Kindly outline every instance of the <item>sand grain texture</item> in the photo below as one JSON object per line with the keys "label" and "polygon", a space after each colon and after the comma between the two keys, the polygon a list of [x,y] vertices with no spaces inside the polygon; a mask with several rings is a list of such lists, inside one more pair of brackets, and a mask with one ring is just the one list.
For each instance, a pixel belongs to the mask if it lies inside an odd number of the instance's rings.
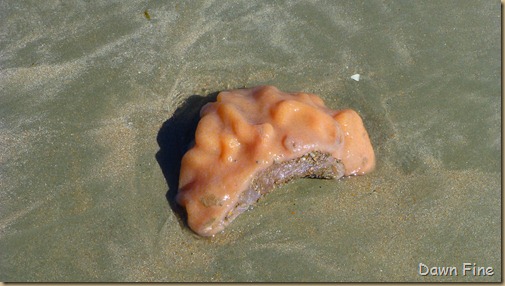
{"label": "sand grain texture", "polygon": [[[0,281],[88,282],[107,281],[391,281],[495,282],[501,280],[500,63],[500,2],[471,0],[438,2],[392,1],[341,2],[313,1],[235,1],[105,2],[1,1],[0,11]],[[377,155],[377,170],[356,180],[343,180],[337,184],[323,181],[302,180],[283,186],[256,205],[254,211],[236,219],[226,235],[209,240],[196,237],[182,223],[172,203],[176,184],[178,154],[168,152],[186,139],[184,133],[174,122],[183,123],[206,100],[201,97],[226,89],[272,84],[285,91],[304,91],[319,94],[330,108],[354,108],[362,117]],[[432,266],[457,265],[467,261],[495,268],[495,276],[421,277],[416,272],[419,261]],[[349,77],[360,73],[359,83]]]}

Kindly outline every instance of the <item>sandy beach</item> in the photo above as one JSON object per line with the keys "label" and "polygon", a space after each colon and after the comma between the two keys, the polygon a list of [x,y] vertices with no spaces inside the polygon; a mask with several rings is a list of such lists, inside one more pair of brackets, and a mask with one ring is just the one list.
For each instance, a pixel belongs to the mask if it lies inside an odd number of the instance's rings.
{"label": "sandy beach", "polygon": [[[171,1],[165,2],[131,1],[88,2],[84,1],[0,1],[0,281],[9,282],[431,282],[501,282],[501,88],[500,1],[460,1]],[[269,84],[287,92],[303,91],[318,94],[331,109],[353,108],[361,115],[376,152],[377,166],[373,173],[334,181],[301,179],[278,188],[235,220],[224,232],[212,238],[200,238],[185,225],[183,216],[174,201],[181,155],[197,121],[199,108],[222,90]],[[463,267],[492,268],[493,272],[467,270]],[[350,78],[359,73],[359,81]]]}

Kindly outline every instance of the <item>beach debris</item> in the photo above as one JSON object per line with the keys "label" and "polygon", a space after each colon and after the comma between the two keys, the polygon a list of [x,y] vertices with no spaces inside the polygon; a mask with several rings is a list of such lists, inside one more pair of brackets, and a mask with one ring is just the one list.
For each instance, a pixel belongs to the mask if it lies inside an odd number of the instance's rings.
{"label": "beach debris", "polygon": [[144,16],[147,20],[151,20],[151,17],[147,9],[145,10],[144,11]]}
{"label": "beach debris", "polygon": [[351,80],[352,79],[356,81],[359,81],[360,79],[360,74],[355,74],[351,76]]}
{"label": "beach debris", "polygon": [[361,117],[351,109],[332,110],[326,107],[322,99],[316,95],[302,92],[292,93],[285,93],[272,86],[261,86],[249,89],[226,90],[219,93],[215,102],[207,103],[200,111],[201,117],[195,132],[195,144],[182,158],[176,202],[186,209],[188,226],[200,236],[212,236],[220,232],[239,215],[248,209],[262,197],[278,186],[300,177],[331,179],[337,179],[343,176],[363,175],[371,171],[375,164],[375,155]]}

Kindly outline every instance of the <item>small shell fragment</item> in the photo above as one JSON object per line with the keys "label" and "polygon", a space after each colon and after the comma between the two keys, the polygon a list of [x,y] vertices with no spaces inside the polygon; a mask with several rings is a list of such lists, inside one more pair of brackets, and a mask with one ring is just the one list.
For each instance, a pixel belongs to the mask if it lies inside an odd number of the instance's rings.
{"label": "small shell fragment", "polygon": [[360,74],[355,74],[351,76],[351,80],[352,79],[356,81],[359,81],[360,79]]}

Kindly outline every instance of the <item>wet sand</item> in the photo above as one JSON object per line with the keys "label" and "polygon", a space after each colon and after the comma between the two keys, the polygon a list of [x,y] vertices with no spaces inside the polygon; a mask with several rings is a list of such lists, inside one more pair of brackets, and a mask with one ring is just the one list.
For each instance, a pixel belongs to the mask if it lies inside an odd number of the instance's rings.
{"label": "wet sand", "polygon": [[[3,1],[0,7],[0,281],[290,281],[495,282],[501,280],[501,167],[500,5],[498,1],[397,1],[291,2],[283,3],[202,1],[161,3],[136,2],[114,3]],[[222,234],[208,240],[197,236],[186,227],[172,198],[177,187],[178,159],[193,125],[199,107],[219,90],[252,86],[270,84],[289,92],[303,91],[318,94],[333,109],[352,108],[361,115],[376,151],[377,169],[371,174],[337,181],[300,179],[274,191],[241,216]],[[494,268],[494,276],[423,276],[418,273],[420,262],[431,267],[454,266],[460,269],[465,262]],[[360,81],[349,78],[358,72]]]}

